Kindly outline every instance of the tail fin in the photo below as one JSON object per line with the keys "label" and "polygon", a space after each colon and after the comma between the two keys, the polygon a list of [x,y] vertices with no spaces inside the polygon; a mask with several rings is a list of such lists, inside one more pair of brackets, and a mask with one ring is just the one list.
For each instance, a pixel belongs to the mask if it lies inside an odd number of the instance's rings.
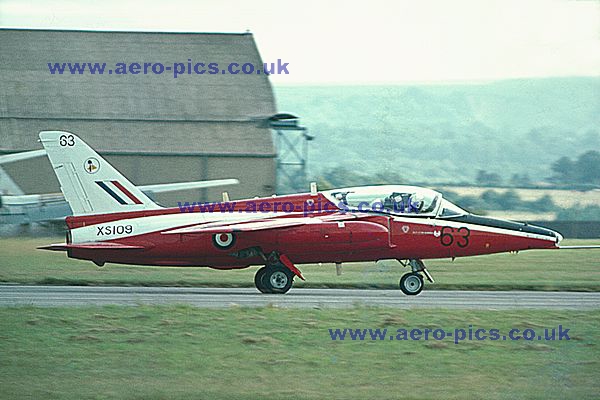
{"label": "tail fin", "polygon": [[46,151],[61,186],[61,190],[75,215],[98,214],[132,211],[161,208],[124,177],[82,140],[72,133],[60,131],[41,131],[39,137]]}

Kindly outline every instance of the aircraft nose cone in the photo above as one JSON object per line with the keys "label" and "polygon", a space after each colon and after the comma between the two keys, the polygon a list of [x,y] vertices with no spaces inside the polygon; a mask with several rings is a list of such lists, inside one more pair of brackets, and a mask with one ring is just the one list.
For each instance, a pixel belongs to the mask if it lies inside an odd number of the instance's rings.
{"label": "aircraft nose cone", "polygon": [[551,231],[553,234],[556,240],[556,244],[558,247],[559,243],[563,240],[563,237],[559,232],[555,231]]}
{"label": "aircraft nose cone", "polygon": [[453,219],[453,220],[468,223],[515,231],[524,232],[546,237],[551,238],[558,244],[563,238],[559,232],[543,227],[521,222],[499,219],[471,214],[467,214]]}
{"label": "aircraft nose cone", "polygon": [[534,225],[526,225],[526,229],[523,229],[524,231],[554,238],[557,245],[563,240],[563,236],[558,232],[547,228]]}

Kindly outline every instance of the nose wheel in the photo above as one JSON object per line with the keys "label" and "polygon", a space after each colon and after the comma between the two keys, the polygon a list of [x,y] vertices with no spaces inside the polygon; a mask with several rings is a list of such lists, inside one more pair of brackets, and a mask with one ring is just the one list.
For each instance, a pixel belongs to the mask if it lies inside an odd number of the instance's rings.
{"label": "nose wheel", "polygon": [[422,290],[424,286],[424,280],[422,275],[423,273],[429,282],[434,283],[433,279],[427,270],[424,264],[421,260],[417,259],[412,259],[407,263],[403,263],[404,266],[410,265],[412,272],[403,275],[400,280],[399,285],[400,289],[404,294],[409,295],[418,295]]}
{"label": "nose wheel", "polygon": [[407,295],[417,295],[423,290],[424,282],[422,277],[419,273],[414,272],[408,273],[402,276],[399,283],[399,286],[402,292]]}

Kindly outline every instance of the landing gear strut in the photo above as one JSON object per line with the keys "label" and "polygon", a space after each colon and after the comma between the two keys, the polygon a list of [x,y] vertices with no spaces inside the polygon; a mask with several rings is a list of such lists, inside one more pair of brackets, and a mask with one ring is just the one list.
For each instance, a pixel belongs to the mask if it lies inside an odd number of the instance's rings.
{"label": "landing gear strut", "polygon": [[404,266],[410,265],[412,272],[403,275],[400,280],[399,285],[402,292],[407,295],[418,295],[422,290],[424,286],[424,282],[421,273],[423,273],[429,282],[434,283],[433,279],[427,270],[424,264],[421,260],[417,259],[412,259],[407,263],[403,263]]}
{"label": "landing gear strut", "polygon": [[272,293],[282,294],[287,292],[292,287],[293,283],[294,277],[298,276],[302,279],[304,279],[299,271],[286,256],[273,252],[266,259],[266,266],[261,268],[256,272],[254,281],[258,290],[263,293]]}

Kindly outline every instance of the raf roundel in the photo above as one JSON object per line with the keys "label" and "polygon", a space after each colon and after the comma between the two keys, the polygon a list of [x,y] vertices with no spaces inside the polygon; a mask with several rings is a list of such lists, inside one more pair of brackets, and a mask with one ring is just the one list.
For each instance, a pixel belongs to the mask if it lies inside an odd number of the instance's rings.
{"label": "raf roundel", "polygon": [[214,235],[213,236],[213,242],[216,247],[220,249],[228,249],[232,247],[235,243],[235,238],[233,234],[231,233],[219,233]]}
{"label": "raf roundel", "polygon": [[100,165],[99,161],[95,158],[92,157],[87,159],[84,163],[84,168],[87,173],[92,174],[93,174],[99,171]]}

